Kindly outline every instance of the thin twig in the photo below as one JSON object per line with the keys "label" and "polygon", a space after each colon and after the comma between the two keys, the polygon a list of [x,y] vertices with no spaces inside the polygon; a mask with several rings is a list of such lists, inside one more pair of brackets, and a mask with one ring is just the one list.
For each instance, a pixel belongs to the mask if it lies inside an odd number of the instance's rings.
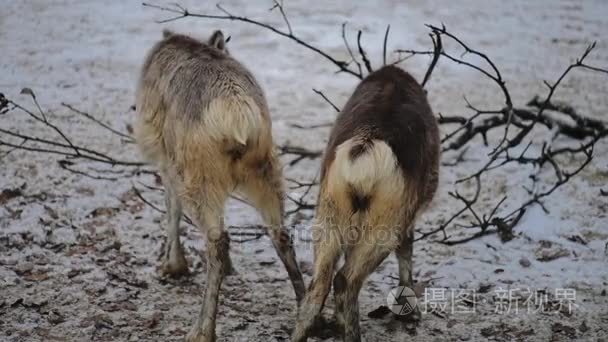
{"label": "thin twig", "polygon": [[390,24],[388,24],[386,29],[383,42],[383,65],[386,65],[386,60],[387,44],[390,28]]}
{"label": "thin twig", "polygon": [[128,142],[133,143],[134,139],[129,135],[121,132],[106,124],[102,122],[98,119],[88,113],[77,109],[71,105],[64,102],[60,104],[73,112],[82,116],[94,122],[112,133],[121,137],[127,139]]}
{"label": "thin twig", "polygon": [[359,52],[366,68],[369,73],[373,72],[373,70],[371,66],[371,62],[370,62],[364,49],[361,44],[362,31],[360,29],[358,32],[357,39],[357,43]]}
{"label": "thin twig", "polygon": [[342,31],[341,29],[343,42],[351,58],[351,61],[355,63],[357,67],[359,75],[363,75],[362,67],[361,65],[355,56],[351,48],[347,38],[346,35],[346,27],[347,23],[345,21],[342,25]]}
{"label": "thin twig", "polygon": [[269,10],[271,11],[276,8],[278,8],[282,16],[284,21],[288,28],[289,34],[293,36],[293,32],[289,21],[284,10],[283,3],[283,1],[280,2],[276,0],[274,0],[274,6]]}
{"label": "thin twig", "polygon": [[336,112],[340,112],[339,106],[338,108],[331,100],[329,100],[323,92],[313,88],[312,90],[317,94],[321,96],[325,101],[333,107]]}
{"label": "thin twig", "polygon": [[443,49],[442,45],[441,36],[439,33],[434,32],[430,34],[434,49],[433,50],[433,58],[426,72],[423,80],[421,86],[424,88],[429,80],[434,69],[441,55]]}

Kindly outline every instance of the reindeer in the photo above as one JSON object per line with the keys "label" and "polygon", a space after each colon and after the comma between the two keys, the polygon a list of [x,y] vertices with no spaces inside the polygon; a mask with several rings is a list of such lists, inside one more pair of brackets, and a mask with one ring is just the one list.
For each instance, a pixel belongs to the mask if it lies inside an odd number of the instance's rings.
{"label": "reindeer", "polygon": [[[341,329],[344,341],[360,341],[358,295],[365,280],[392,251],[398,257],[400,286],[412,287],[413,228],[416,217],[432,199],[438,183],[439,145],[438,128],[424,91],[411,75],[394,66],[386,66],[364,78],[339,115],[332,130],[322,165],[320,190],[315,222],[313,226],[314,250],[314,276],[299,309],[298,318],[292,337],[292,341],[305,341],[322,309],[333,280],[336,322]],[[343,253],[344,263],[333,278],[335,265]]]}
{"label": "reindeer", "polygon": [[135,136],[144,157],[158,166],[164,186],[167,211],[167,239],[161,270],[166,275],[176,277],[189,272],[179,234],[179,225],[183,206],[207,237],[207,282],[201,311],[196,323],[186,337],[187,341],[207,342],[216,340],[215,330],[218,296],[222,281],[231,264],[229,256],[229,237],[224,227],[223,211],[226,200],[234,191],[243,194],[260,212],[264,220],[269,226],[268,232],[275,248],[288,273],[298,302],[304,297],[305,289],[289,234],[283,226],[283,195],[281,166],[274,151],[269,110],[262,90],[251,73],[228,53],[222,31],[215,31],[206,43],[187,36],[165,31],[162,40],[153,47],[145,60],[137,88],[137,118]]}

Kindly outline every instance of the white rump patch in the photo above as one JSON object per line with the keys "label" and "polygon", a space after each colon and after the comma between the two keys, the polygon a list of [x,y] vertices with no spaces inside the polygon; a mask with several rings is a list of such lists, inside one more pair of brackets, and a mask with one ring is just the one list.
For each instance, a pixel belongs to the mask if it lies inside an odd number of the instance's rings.
{"label": "white rump patch", "polygon": [[378,140],[372,140],[371,145],[362,153],[353,160],[350,157],[350,152],[353,147],[360,144],[355,137],[346,141],[337,147],[335,157],[329,172],[328,184],[329,188],[344,187],[348,186],[363,194],[372,195],[380,191],[384,197],[393,195],[402,196],[405,187],[403,175],[398,165],[397,159],[390,147],[384,141]]}
{"label": "white rump patch", "polygon": [[225,138],[232,138],[240,144],[246,145],[248,140],[257,139],[264,127],[262,114],[258,106],[251,97],[240,97],[238,98],[219,98],[212,100],[203,116],[203,120],[206,133],[219,141]]}

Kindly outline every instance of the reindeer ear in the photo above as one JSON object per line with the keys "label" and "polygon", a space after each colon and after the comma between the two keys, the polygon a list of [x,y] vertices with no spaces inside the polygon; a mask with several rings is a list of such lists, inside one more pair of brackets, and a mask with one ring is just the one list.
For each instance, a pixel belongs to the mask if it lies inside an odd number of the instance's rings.
{"label": "reindeer ear", "polygon": [[225,39],[223,34],[221,30],[216,30],[212,35],[209,40],[208,44],[220,50],[224,51],[225,49]]}

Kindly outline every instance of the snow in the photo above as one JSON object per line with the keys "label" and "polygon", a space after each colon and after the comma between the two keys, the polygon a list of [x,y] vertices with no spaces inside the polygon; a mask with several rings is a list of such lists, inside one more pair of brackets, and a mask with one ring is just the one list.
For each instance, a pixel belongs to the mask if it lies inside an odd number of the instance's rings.
{"label": "snow", "polygon": [[[161,279],[156,270],[163,237],[163,215],[144,205],[128,190],[135,184],[149,200],[163,208],[162,194],[141,187],[140,182],[154,186],[154,178],[146,174],[116,181],[93,180],[61,170],[52,156],[14,152],[0,160],[0,190],[26,185],[24,195],[0,205],[0,341],[81,340],[181,340],[198,312],[205,280],[201,233],[183,223],[193,277],[178,281]],[[335,74],[335,66],[292,42],[257,27],[234,22],[188,19],[157,25],[170,14],[142,7],[139,1],[32,0],[3,2],[0,17],[0,92],[31,109],[35,108],[28,96],[18,94],[23,87],[32,88],[51,119],[81,143],[129,160],[139,160],[136,148],[60,106],[63,101],[90,113],[121,130],[133,121],[134,85],[145,53],[166,28],[205,38],[216,28],[233,37],[228,46],[231,53],[253,71],[265,90],[273,118],[273,131],[276,141],[316,149],[324,148],[329,129],[299,130],[289,125],[331,122],[335,111],[310,89],[320,89],[340,107],[345,103],[357,80],[345,74]],[[546,201],[547,214],[538,205],[529,210],[516,228],[516,238],[504,244],[494,235],[451,247],[425,240],[415,243],[415,279],[426,286],[477,290],[488,284],[493,285],[474,314],[425,315],[415,338],[389,319],[369,319],[367,313],[386,303],[388,291],[396,285],[397,263],[391,256],[370,278],[359,297],[363,333],[366,341],[486,339],[487,328],[503,329],[491,335],[496,339],[571,340],[554,326],[558,323],[574,328],[574,336],[584,341],[608,337],[608,297],[600,294],[608,288],[608,226],[606,197],[598,195],[608,180],[608,145],[605,140],[596,146],[594,159],[585,170]],[[489,55],[501,69],[516,105],[522,106],[535,95],[547,93],[542,80],[553,81],[593,40],[599,42],[588,63],[608,67],[608,2],[601,0],[523,1],[441,0],[404,2],[391,0],[358,2],[284,1],[294,33],[338,59],[349,59],[341,38],[341,24],[346,21],[352,48],[359,28],[363,30],[363,42],[374,66],[381,62],[383,34],[390,23],[389,51],[399,48],[421,50],[430,47],[426,23],[441,25]],[[287,340],[295,318],[295,299],[290,284],[268,238],[230,246],[236,274],[224,280],[217,334],[224,341]],[[448,115],[467,114],[463,96],[478,107],[493,108],[503,105],[500,90],[470,69],[441,60],[429,84],[429,99],[435,111]],[[576,289],[578,309],[570,316],[554,311],[543,314],[495,314],[493,293],[496,288]],[[572,104],[580,113],[605,120],[608,104],[606,76],[576,70],[557,91],[556,98]],[[456,179],[478,169],[489,150],[476,141],[463,164],[442,168],[440,189],[431,208],[418,220],[420,229],[431,230],[460,206],[447,195]],[[529,169],[517,166],[499,170],[483,181],[493,185],[482,197],[487,210],[507,193],[510,207],[528,197],[522,185],[530,186]],[[223,8],[284,27],[279,13],[269,12],[272,1],[223,0]],[[234,200],[225,208],[228,225],[249,225],[262,223],[255,211]],[[58,138],[18,112],[0,118],[1,127]],[[310,212],[297,227],[296,243],[299,260],[311,264]],[[314,178],[320,162],[307,160],[285,170],[285,176],[305,180]],[[429,59],[417,56],[401,64],[421,80]],[[193,11],[217,13],[214,2],[179,1]],[[551,261],[537,261],[538,251],[565,249],[569,254]],[[538,131],[533,150],[552,137],[551,132]],[[118,208],[98,217],[90,214],[97,208]],[[574,236],[580,236],[587,244],[568,240]],[[334,305],[329,297],[327,316]],[[574,169],[581,160],[571,160]],[[540,175],[551,176],[549,168]],[[115,270],[121,277],[109,276]],[[531,263],[522,267],[523,258]],[[456,157],[446,154],[445,161]]]}

